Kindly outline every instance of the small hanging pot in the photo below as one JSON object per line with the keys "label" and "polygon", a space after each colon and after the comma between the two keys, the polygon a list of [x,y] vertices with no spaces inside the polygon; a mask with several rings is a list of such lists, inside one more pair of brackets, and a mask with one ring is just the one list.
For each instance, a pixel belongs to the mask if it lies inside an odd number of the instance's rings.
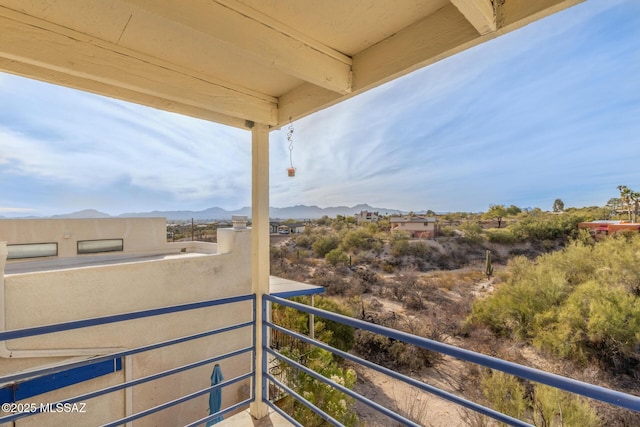
{"label": "small hanging pot", "polygon": [[295,173],[296,169],[293,165],[292,155],[293,147],[293,135],[294,131],[293,126],[291,122],[291,116],[290,119],[290,124],[288,129],[287,138],[288,142],[289,140],[289,154],[291,167],[287,168],[288,177],[295,177]]}

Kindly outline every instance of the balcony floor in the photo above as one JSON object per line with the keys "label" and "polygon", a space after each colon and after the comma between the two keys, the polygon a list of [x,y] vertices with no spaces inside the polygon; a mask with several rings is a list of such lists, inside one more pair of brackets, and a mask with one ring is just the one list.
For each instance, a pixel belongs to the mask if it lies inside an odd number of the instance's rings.
{"label": "balcony floor", "polygon": [[269,415],[259,420],[254,419],[249,413],[249,409],[234,415],[227,419],[226,419],[214,425],[217,427],[272,427],[290,427],[292,424],[287,420],[274,411],[270,409]]}

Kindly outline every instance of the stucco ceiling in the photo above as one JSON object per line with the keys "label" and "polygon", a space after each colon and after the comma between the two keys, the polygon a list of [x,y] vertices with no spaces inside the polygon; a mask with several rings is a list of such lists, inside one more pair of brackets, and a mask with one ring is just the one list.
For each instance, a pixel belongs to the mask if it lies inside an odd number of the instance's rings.
{"label": "stucco ceiling", "polygon": [[277,127],[364,91],[574,4],[579,0],[185,0],[0,0],[0,70],[239,127],[255,122]]}

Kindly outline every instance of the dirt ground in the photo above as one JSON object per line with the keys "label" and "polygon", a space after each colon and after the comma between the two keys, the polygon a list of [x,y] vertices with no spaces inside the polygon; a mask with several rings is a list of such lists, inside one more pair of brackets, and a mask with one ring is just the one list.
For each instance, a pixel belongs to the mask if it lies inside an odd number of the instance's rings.
{"label": "dirt ground", "polygon": [[[359,376],[354,390],[364,396],[398,413],[423,426],[438,427],[444,427],[464,425],[460,406],[409,385],[371,369],[360,366],[353,366]],[[460,374],[464,368],[461,362],[452,359],[439,362],[437,369],[431,368],[419,379],[428,384],[450,392],[454,393],[459,386]],[[401,425],[396,421],[392,420],[364,403],[358,402],[355,407],[362,425],[373,427],[387,427],[391,425]]]}
{"label": "dirt ground", "polygon": [[[358,378],[354,391],[398,413],[423,426],[436,427],[460,426],[465,424],[463,417],[464,413],[463,409],[458,405],[428,392],[424,391],[372,369],[356,364],[350,366],[356,371]],[[464,362],[449,356],[444,356],[435,367],[427,368],[419,374],[411,374],[412,377],[430,385],[459,396],[467,369]],[[386,427],[392,425],[401,425],[396,421],[391,419],[364,403],[357,402],[355,407],[362,425],[374,427]],[[378,303],[382,304],[383,310],[392,312],[401,317],[406,317],[412,321],[419,321],[414,315],[407,313],[399,302],[365,294],[364,300],[375,298]],[[491,281],[483,281],[476,284],[474,291],[491,289]]]}

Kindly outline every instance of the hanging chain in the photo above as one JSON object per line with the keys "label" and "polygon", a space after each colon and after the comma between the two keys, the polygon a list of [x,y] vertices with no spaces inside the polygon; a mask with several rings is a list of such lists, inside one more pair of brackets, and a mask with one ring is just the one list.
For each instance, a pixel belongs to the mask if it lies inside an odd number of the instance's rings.
{"label": "hanging chain", "polygon": [[287,139],[289,142],[289,148],[290,160],[291,168],[293,168],[292,156],[293,146],[293,137],[294,129],[290,118],[290,124],[288,128]]}

